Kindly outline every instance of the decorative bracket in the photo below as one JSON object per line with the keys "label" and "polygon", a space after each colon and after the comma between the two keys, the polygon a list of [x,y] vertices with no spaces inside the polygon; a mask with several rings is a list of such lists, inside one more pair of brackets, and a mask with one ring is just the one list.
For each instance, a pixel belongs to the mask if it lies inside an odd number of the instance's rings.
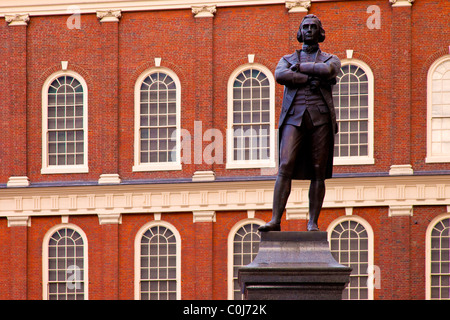
{"label": "decorative bracket", "polygon": [[215,222],[216,220],[216,212],[211,210],[207,211],[193,211],[193,221],[194,223],[199,222]]}
{"label": "decorative bracket", "polygon": [[8,226],[9,227],[23,226],[30,227],[31,225],[31,220],[29,216],[7,216]]}
{"label": "decorative bracket", "polygon": [[97,17],[100,21],[101,22],[118,22],[121,17],[121,10],[99,10],[96,12],[97,16]]}
{"label": "decorative bracket", "polygon": [[409,216],[413,216],[413,206],[411,205],[392,205],[390,206],[389,207],[389,211],[388,216],[390,217]]}
{"label": "decorative bracket", "polygon": [[195,18],[208,17],[213,17],[217,10],[215,5],[209,6],[205,6],[207,5],[203,6],[192,6],[192,13],[193,13]]}
{"label": "decorative bracket", "polygon": [[408,6],[412,6],[415,0],[389,0],[390,4],[391,2],[392,7],[399,7]]}
{"label": "decorative bracket", "polygon": [[6,14],[5,16],[5,20],[8,24],[10,26],[28,25],[28,23],[30,20],[29,14]]}
{"label": "decorative bracket", "polygon": [[309,9],[311,5],[311,1],[309,0],[298,0],[296,1],[286,1],[286,7],[289,11],[289,13],[298,12],[308,12]]}

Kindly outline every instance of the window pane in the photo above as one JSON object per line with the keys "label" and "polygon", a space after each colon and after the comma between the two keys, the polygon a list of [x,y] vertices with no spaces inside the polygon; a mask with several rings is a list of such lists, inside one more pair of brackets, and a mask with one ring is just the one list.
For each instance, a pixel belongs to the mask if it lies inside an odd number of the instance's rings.
{"label": "window pane", "polygon": [[450,128],[448,124],[450,120],[450,60],[446,60],[437,66],[432,75],[431,102],[431,127],[432,143],[431,154],[434,156],[446,156],[450,155]]}
{"label": "window pane", "polygon": [[[47,111],[48,135],[48,166],[61,166],[79,164],[83,164],[84,154],[84,148],[72,148],[73,144],[68,145],[68,141],[74,141],[73,136],[73,129],[78,128],[82,134],[84,131],[84,119],[83,88],[79,81],[69,76],[61,76],[53,82],[48,91],[48,98],[49,103]],[[83,133],[76,141],[84,143]],[[58,142],[56,150],[54,142]]]}
{"label": "window pane", "polygon": [[350,278],[350,282],[344,291],[343,295],[343,299],[368,299],[368,289],[367,285],[368,271],[368,259],[369,255],[368,248],[368,241],[367,232],[363,225],[355,221],[344,221],[335,226],[331,232],[330,243],[330,249],[333,256],[340,264],[352,267],[353,269]]}
{"label": "window pane", "polygon": [[[64,228],[55,232],[50,238],[48,244],[49,255],[48,264],[48,284],[47,282],[48,293],[47,298],[50,300],[66,300],[70,299],[83,300],[85,292],[84,277],[84,242],[80,234],[75,230],[68,228]],[[76,291],[77,295],[72,294]]]}
{"label": "window pane", "polygon": [[242,296],[238,282],[238,270],[239,268],[248,264],[255,258],[257,254],[259,249],[260,237],[260,233],[257,229],[260,224],[250,223],[245,225],[238,229],[234,237],[233,244],[233,278],[232,280],[234,284],[233,295],[235,300],[242,300]]}
{"label": "window pane", "polygon": [[256,161],[269,159],[268,150],[270,153],[270,147],[268,143],[270,140],[270,131],[262,132],[260,128],[265,127],[270,128],[270,91],[269,82],[267,76],[259,70],[250,68],[242,72],[236,77],[233,92],[233,124],[232,124],[234,135],[233,155],[233,160],[237,161],[242,160]]}
{"label": "window pane", "polygon": [[[367,124],[369,119],[368,82],[367,77],[363,69],[355,65],[350,64],[342,67],[337,77],[337,84],[334,93],[333,99],[335,106],[338,125],[340,129],[335,144],[335,152],[334,156],[343,158],[348,157],[354,157],[367,156],[369,148],[368,132],[368,128]],[[350,131],[350,136],[347,135]]]}
{"label": "window pane", "polygon": [[172,231],[162,226],[156,226],[147,230],[141,238],[141,249],[140,253],[141,259],[140,296],[142,300],[147,299],[158,299],[156,300],[176,299],[177,287],[176,271],[178,267],[177,265],[176,248],[177,244]]}
{"label": "window pane", "polygon": [[431,299],[449,299],[450,289],[450,218],[446,218],[436,223],[431,234],[431,249],[430,262],[430,280],[431,278],[430,287]]}
{"label": "window pane", "polygon": [[[140,149],[140,163],[162,163],[175,162],[177,158],[172,155],[172,151],[177,148],[168,148],[176,143],[175,138],[167,134],[176,130],[178,125],[178,120],[176,114],[176,88],[175,83],[169,75],[161,72],[155,72],[144,79],[140,92],[140,113],[141,141],[140,145],[145,147]],[[143,130],[144,127],[150,130]],[[149,87],[145,84],[151,84]],[[150,136],[147,135],[150,131]]]}

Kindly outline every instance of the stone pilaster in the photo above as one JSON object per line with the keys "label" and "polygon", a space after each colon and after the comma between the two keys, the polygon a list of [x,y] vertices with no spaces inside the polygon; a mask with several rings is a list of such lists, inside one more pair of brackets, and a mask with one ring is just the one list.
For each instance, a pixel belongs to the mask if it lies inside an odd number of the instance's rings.
{"label": "stone pilaster", "polygon": [[9,57],[4,57],[9,60],[9,65],[15,67],[9,69],[9,109],[10,124],[14,124],[7,133],[9,137],[9,151],[11,159],[11,164],[9,170],[10,177],[7,186],[10,187],[25,187],[29,185],[29,181],[27,177],[27,85],[27,26],[30,20],[29,14],[6,14],[5,19],[9,27]]}

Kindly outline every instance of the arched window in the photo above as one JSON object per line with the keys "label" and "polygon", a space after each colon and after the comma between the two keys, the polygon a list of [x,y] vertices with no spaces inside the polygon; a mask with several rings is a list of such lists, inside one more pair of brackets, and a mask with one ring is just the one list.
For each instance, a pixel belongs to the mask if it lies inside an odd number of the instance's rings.
{"label": "arched window", "polygon": [[155,68],[142,74],[137,80],[135,88],[135,162],[133,169],[135,171],[170,170],[181,170],[180,149],[180,83],[177,76],[170,70],[163,68]]}
{"label": "arched window", "polygon": [[333,91],[333,96],[339,131],[336,137],[334,154],[335,158],[335,164],[374,164],[373,151],[373,77],[369,67],[365,63],[353,60],[342,61],[341,69],[337,77],[337,83]]}
{"label": "arched window", "polygon": [[450,299],[450,214],[445,214],[432,221],[429,226],[427,232],[427,264],[426,271],[427,293],[427,299]]}
{"label": "arched window", "polygon": [[427,95],[428,99],[427,144],[427,162],[450,162],[450,56],[448,55],[437,60],[430,68],[428,74],[428,82]]}
{"label": "arched window", "polygon": [[228,298],[231,300],[242,300],[242,295],[238,281],[238,272],[239,268],[247,265],[252,262],[258,253],[260,240],[260,234],[257,228],[265,222],[255,219],[248,219],[235,225],[230,232],[228,239]]}
{"label": "arched window", "polygon": [[228,119],[227,168],[275,167],[275,153],[274,106],[274,78],[270,71],[266,67],[255,64],[249,64],[241,67],[234,71],[229,80],[228,87]]}
{"label": "arched window", "polygon": [[358,217],[349,218],[345,217],[337,220],[328,227],[328,235],[331,253],[336,260],[341,264],[352,268],[352,272],[350,276],[350,281],[343,293],[343,299],[373,299],[373,286],[369,286],[369,271],[373,266],[373,234],[370,225],[364,220]]}
{"label": "arched window", "polygon": [[135,243],[136,257],[135,282],[135,299],[140,300],[171,300],[180,299],[181,295],[180,290],[181,287],[180,282],[180,263],[181,259],[180,254],[180,236],[174,227],[167,223],[160,221],[154,221],[141,228],[137,235]]}
{"label": "arched window", "polygon": [[43,298],[50,300],[87,300],[88,296],[88,281],[87,240],[83,231],[76,226],[69,224],[57,226],[51,229],[44,238],[43,247]]}
{"label": "arched window", "polygon": [[48,78],[44,85],[42,94],[43,100],[43,134],[42,173],[67,173],[88,172],[87,155],[87,86],[82,77],[74,72],[67,71],[63,72],[58,72]]}

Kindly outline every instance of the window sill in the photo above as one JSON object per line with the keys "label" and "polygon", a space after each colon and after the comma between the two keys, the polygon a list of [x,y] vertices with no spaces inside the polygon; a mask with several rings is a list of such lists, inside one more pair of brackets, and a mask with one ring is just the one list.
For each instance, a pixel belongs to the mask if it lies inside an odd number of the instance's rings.
{"label": "window sill", "polygon": [[425,163],[445,163],[450,162],[450,156],[432,156],[430,157],[426,157],[425,159]]}
{"label": "window sill", "polygon": [[171,171],[182,170],[182,165],[179,163],[159,163],[155,164],[138,164],[133,166],[132,169],[133,172],[157,171]]}
{"label": "window sill", "polygon": [[50,166],[41,169],[41,174],[63,174],[82,173],[88,173],[90,169],[86,166]]}
{"label": "window sill", "polygon": [[274,168],[276,167],[276,163],[272,161],[257,162],[255,161],[236,161],[232,162],[226,163],[226,169],[244,169],[257,168],[255,169],[262,168]]}
{"label": "window sill", "polygon": [[353,157],[339,158],[335,157],[333,161],[333,164],[338,166],[343,165],[373,165],[375,162],[374,158],[370,157]]}

